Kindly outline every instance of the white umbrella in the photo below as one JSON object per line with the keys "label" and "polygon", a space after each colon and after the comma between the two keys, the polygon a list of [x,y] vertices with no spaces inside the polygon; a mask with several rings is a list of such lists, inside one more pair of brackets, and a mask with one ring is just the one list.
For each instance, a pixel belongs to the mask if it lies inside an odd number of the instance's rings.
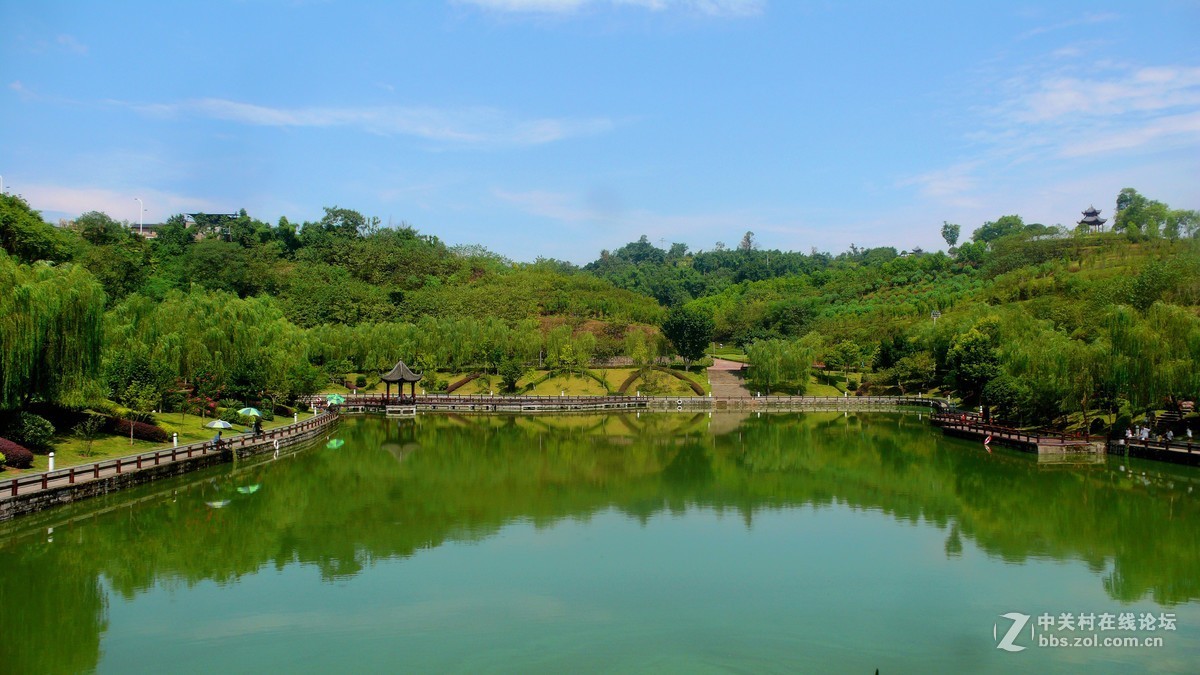
{"label": "white umbrella", "polygon": [[227,421],[221,420],[215,420],[204,425],[204,426],[208,428],[219,429],[232,429],[233,425]]}

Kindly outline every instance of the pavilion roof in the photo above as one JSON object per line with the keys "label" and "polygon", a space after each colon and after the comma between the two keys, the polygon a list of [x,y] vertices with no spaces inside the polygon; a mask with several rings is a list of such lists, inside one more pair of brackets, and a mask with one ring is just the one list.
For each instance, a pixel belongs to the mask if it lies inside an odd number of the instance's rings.
{"label": "pavilion roof", "polygon": [[417,373],[413,373],[401,359],[395,365],[391,371],[381,376],[381,380],[389,383],[403,382],[414,383],[420,381],[424,375]]}

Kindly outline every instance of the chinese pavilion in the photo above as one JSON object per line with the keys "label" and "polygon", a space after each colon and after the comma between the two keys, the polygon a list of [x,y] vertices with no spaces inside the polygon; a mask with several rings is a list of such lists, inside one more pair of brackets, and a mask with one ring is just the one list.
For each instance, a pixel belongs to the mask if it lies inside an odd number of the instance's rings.
{"label": "chinese pavilion", "polygon": [[1083,213],[1084,218],[1077,224],[1085,225],[1089,228],[1089,232],[1093,233],[1102,231],[1103,226],[1107,219],[1099,218],[1099,211],[1094,208],[1094,206],[1090,206]]}
{"label": "chinese pavilion", "polygon": [[413,373],[401,359],[395,365],[391,371],[385,374],[381,375],[381,379],[385,384],[385,397],[390,399],[390,387],[392,383],[397,384],[398,390],[398,396],[402,396],[402,392],[403,384],[408,383],[411,385],[412,396],[415,401],[415,384],[422,379],[423,375],[420,373]]}

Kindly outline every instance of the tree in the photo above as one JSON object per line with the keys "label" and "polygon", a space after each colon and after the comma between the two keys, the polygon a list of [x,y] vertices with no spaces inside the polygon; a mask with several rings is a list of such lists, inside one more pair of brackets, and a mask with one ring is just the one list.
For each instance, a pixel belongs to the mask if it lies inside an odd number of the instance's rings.
{"label": "tree", "polygon": [[757,246],[754,240],[754,233],[751,231],[746,231],[738,246],[738,250],[745,252],[753,251]]}
{"label": "tree", "polygon": [[528,370],[525,365],[517,357],[509,356],[502,361],[499,367],[499,374],[502,381],[503,391],[510,393],[516,392],[518,381],[525,375]]}
{"label": "tree", "polygon": [[688,364],[703,357],[711,341],[715,326],[712,315],[703,309],[692,305],[687,305],[671,309],[662,325],[662,332],[670,340],[676,351]]}
{"label": "tree", "polygon": [[960,226],[956,224],[952,224],[946,221],[944,221],[941,231],[942,236],[949,248],[953,248],[956,244],[960,233]]}
{"label": "tree", "polygon": [[994,324],[984,321],[954,338],[947,356],[948,365],[958,391],[965,402],[972,402],[978,400],[988,382],[1000,373],[999,358],[996,348],[996,340],[994,334]]}
{"label": "tree", "polygon": [[28,204],[19,197],[11,195],[0,195],[0,247],[22,262],[30,263],[39,260],[48,260],[61,261],[69,258],[67,240],[64,232],[43,221],[39,213],[29,208]]}
{"label": "tree", "polygon": [[18,407],[35,399],[70,404],[84,402],[97,385],[103,334],[103,312],[106,299],[103,289],[84,268],[70,264],[51,266],[41,262],[31,265],[16,264],[6,253],[0,252],[0,301],[0,409]]}
{"label": "tree", "polygon": [[1002,237],[1018,233],[1024,230],[1025,226],[1022,219],[1019,215],[1007,215],[999,218],[995,221],[986,222],[983,226],[974,231],[972,237],[975,242],[990,243]]}

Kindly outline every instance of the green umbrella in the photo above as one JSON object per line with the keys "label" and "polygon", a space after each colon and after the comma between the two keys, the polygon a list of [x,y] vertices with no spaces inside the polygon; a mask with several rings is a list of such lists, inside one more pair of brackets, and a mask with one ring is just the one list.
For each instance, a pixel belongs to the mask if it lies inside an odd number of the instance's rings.
{"label": "green umbrella", "polygon": [[262,413],[256,408],[252,407],[246,407],[238,410],[238,414],[246,416],[262,417]]}
{"label": "green umbrella", "polygon": [[332,404],[341,404],[345,402],[345,399],[342,395],[334,393],[327,396],[327,403]]}
{"label": "green umbrella", "polygon": [[344,439],[337,438],[329,440],[326,446],[327,448],[334,449],[340,448],[344,443]]}

